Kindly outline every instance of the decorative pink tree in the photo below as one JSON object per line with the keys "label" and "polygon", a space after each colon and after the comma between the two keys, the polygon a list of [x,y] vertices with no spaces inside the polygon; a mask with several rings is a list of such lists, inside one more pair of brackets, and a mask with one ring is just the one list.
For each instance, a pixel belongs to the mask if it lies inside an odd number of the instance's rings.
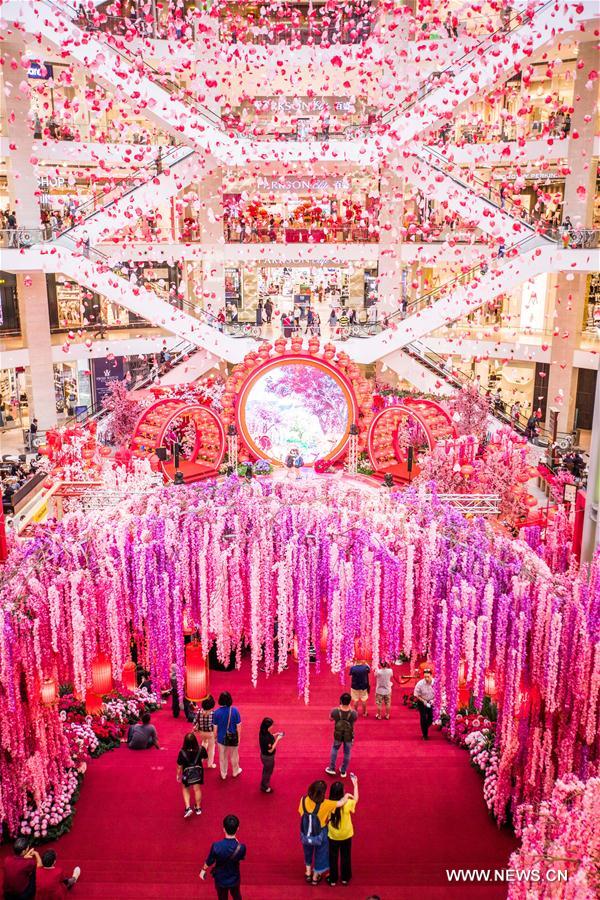
{"label": "decorative pink tree", "polygon": [[[556,782],[549,799],[543,801],[537,811],[528,806],[519,810],[517,829],[522,831],[522,847],[510,858],[510,867],[517,870],[538,870],[541,877],[534,887],[532,882],[513,882],[508,893],[509,900],[527,900],[532,897],[541,898],[559,897],[563,900],[591,900],[600,896],[600,870],[598,866],[600,855],[600,777],[591,778],[585,783],[570,774]],[[557,875],[560,871],[566,874],[566,880],[559,881]]]}
{"label": "decorative pink tree", "polygon": [[473,434],[480,440],[487,434],[490,405],[485,397],[481,395],[476,385],[467,383],[449,402],[453,422],[459,435]]}
{"label": "decorative pink tree", "polygon": [[103,409],[108,410],[110,415],[106,430],[110,436],[111,442],[118,446],[126,445],[131,437],[136,422],[141,412],[141,405],[131,394],[124,381],[115,381],[110,383],[107,393],[102,402]]}

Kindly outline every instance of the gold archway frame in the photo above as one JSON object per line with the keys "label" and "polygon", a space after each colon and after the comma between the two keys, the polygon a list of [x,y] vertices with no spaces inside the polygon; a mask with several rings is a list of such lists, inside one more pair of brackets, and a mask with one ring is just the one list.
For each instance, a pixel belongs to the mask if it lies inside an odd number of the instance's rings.
{"label": "gold archway frame", "polygon": [[257,381],[272,370],[291,365],[301,365],[316,368],[333,379],[341,389],[346,402],[348,415],[345,432],[335,448],[322,458],[328,460],[334,460],[342,453],[348,440],[351,426],[356,420],[357,412],[357,403],[349,380],[333,366],[324,361],[301,355],[281,357],[268,361],[253,372],[243,384],[236,398],[236,415],[239,431],[245,443],[256,457],[268,460],[272,465],[279,466],[283,465],[282,461],[270,456],[255,443],[250,434],[246,420],[246,406],[250,392]]}

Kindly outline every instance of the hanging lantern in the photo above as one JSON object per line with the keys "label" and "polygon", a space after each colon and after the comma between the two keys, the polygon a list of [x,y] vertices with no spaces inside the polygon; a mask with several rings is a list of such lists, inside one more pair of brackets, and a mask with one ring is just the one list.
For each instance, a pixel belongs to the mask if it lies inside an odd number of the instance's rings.
{"label": "hanging lantern", "polygon": [[460,467],[460,471],[463,477],[467,480],[471,477],[475,470],[473,466],[467,463]]}
{"label": "hanging lantern", "polygon": [[430,670],[433,676],[435,675],[435,671],[433,663],[428,660],[427,661],[420,663],[418,667],[419,673],[419,678],[423,678],[425,670]]}
{"label": "hanging lantern", "polygon": [[124,666],[122,671],[121,680],[124,687],[133,692],[137,686],[137,681],[136,674],[137,668],[135,663],[130,659]]}
{"label": "hanging lantern", "polygon": [[185,607],[183,614],[183,634],[187,636],[193,635],[196,630],[193,623],[188,609]]}
{"label": "hanging lantern", "polygon": [[92,691],[88,691],[86,694],[85,704],[87,713],[90,715],[99,715],[102,711],[102,696]]}
{"label": "hanging lantern", "polygon": [[321,635],[320,645],[322,650],[326,652],[328,640],[328,625],[324,624],[322,628]]}
{"label": "hanging lantern", "polygon": [[205,699],[209,694],[209,670],[207,662],[203,655],[201,645],[196,642],[186,645],[185,656],[185,692],[188,699],[193,702],[199,702]]}
{"label": "hanging lantern", "polygon": [[529,691],[525,688],[521,688],[518,693],[515,705],[515,716],[520,719],[527,718],[531,704]]}
{"label": "hanging lantern", "polygon": [[48,678],[43,681],[40,688],[40,698],[43,705],[50,706],[56,703],[58,697],[57,684],[55,678]]}
{"label": "hanging lantern", "polygon": [[458,682],[461,687],[466,684],[467,660],[463,658],[459,661],[458,676]]}
{"label": "hanging lantern", "polygon": [[354,660],[364,660],[368,663],[372,662],[372,647],[362,642],[360,638],[356,638],[354,645]]}
{"label": "hanging lantern", "polygon": [[91,688],[92,692],[101,696],[110,692],[113,686],[112,681],[112,672],[110,658],[104,653],[99,653],[92,662],[92,683]]}
{"label": "hanging lantern", "polygon": [[496,698],[497,693],[496,676],[494,670],[486,670],[484,678],[484,693],[488,696],[493,700]]}

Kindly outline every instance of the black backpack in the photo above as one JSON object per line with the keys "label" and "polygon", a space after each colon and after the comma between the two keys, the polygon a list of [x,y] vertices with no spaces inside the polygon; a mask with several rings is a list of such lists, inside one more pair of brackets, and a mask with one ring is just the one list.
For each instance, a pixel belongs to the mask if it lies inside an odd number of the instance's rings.
{"label": "black backpack", "polygon": [[353,711],[342,712],[340,709],[339,714],[339,718],[336,719],[334,729],[334,737],[335,741],[344,742],[351,742],[353,739],[353,723],[350,718]]}
{"label": "black backpack", "polygon": [[321,803],[316,804],[313,812],[309,813],[306,808],[305,797],[302,797],[302,813],[300,827],[301,835],[305,843],[310,845],[316,843],[323,829],[320,821],[318,815],[320,809]]}

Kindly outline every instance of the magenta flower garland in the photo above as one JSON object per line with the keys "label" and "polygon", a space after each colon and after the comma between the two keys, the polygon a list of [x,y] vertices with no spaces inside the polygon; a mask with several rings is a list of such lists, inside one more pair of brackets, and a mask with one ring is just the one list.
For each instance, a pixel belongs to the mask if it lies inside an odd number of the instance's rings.
{"label": "magenta flower garland", "polygon": [[107,653],[117,680],[128,657],[132,636],[158,690],[169,685],[170,664],[175,661],[180,682],[184,680],[183,617],[197,627],[205,655],[213,644],[223,663],[234,650],[239,665],[243,646],[249,646],[254,684],[261,664],[269,675],[284,666],[289,652],[297,654],[299,694],[310,697],[310,652],[341,675],[358,648],[376,660],[406,653],[431,657],[436,667],[436,713],[447,712],[451,734],[455,734],[461,659],[477,702],[484,697],[487,672],[494,672],[498,695],[498,763],[492,810],[500,822],[521,803],[536,804],[549,795],[556,779],[572,773],[585,780],[599,772],[598,701],[600,686],[600,656],[596,646],[599,615],[600,558],[587,570],[555,576],[528,546],[493,533],[483,521],[467,521],[453,510],[413,490],[392,496],[336,479],[316,480],[310,484],[265,483],[259,498],[235,478],[198,487],[167,487],[126,501],[113,510],[70,514],[52,527],[40,527],[33,541],[14,547],[3,574],[0,609],[0,817],[14,834],[28,791],[40,802],[63,781],[71,756],[56,709],[42,705],[39,686],[48,678],[71,683],[82,698],[91,683],[92,662],[99,652]]}

